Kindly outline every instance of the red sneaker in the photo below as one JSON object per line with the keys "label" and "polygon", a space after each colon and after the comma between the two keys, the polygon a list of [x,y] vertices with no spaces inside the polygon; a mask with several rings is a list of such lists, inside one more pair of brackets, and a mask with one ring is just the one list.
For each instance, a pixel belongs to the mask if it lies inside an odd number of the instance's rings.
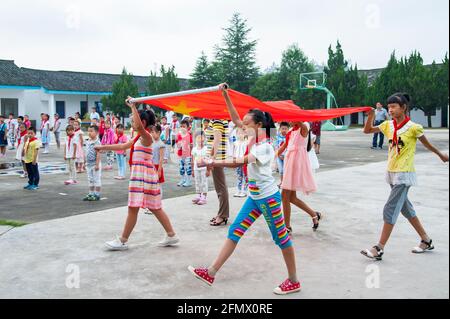
{"label": "red sneaker", "polygon": [[300,282],[296,283],[293,283],[291,280],[287,279],[286,281],[274,290],[274,293],[278,295],[286,295],[299,292],[301,291],[301,286]]}
{"label": "red sneaker", "polygon": [[197,269],[191,266],[188,267],[188,268],[191,273],[198,279],[202,281],[210,286],[212,286],[215,280],[216,279],[210,276],[209,277],[208,270],[206,269],[200,269],[202,268]]}

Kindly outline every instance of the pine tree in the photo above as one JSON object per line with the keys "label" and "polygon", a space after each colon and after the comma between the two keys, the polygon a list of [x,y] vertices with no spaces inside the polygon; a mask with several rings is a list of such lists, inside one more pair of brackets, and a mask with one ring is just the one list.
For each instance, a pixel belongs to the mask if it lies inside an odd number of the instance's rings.
{"label": "pine tree", "polygon": [[260,72],[256,64],[256,60],[255,56],[257,41],[253,40],[249,40],[249,35],[252,29],[247,26],[247,20],[243,19],[238,13],[235,13],[230,21],[230,26],[225,29],[225,34],[223,38],[222,45],[216,47],[216,64],[213,64],[213,69],[217,74],[219,79],[228,83],[232,88],[247,94],[251,87],[256,81]]}
{"label": "pine tree", "polygon": [[202,52],[196,63],[195,69],[191,75],[190,83],[190,87],[195,89],[209,87],[218,84],[219,80],[214,65],[209,63],[206,54]]}
{"label": "pine tree", "polygon": [[126,98],[129,96],[137,97],[139,93],[138,87],[134,80],[133,75],[124,68],[120,77],[118,81],[113,84],[112,95],[103,97],[102,102],[105,108],[115,113],[115,114],[119,114],[122,118],[129,114],[129,107],[125,103]]}

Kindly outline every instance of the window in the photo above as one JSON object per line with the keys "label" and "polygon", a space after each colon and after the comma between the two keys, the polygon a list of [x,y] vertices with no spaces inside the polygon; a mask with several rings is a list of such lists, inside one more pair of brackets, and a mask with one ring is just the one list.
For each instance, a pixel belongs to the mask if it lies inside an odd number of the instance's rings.
{"label": "window", "polygon": [[65,101],[56,101],[56,113],[59,115],[61,119],[65,119],[66,118],[66,114]]}
{"label": "window", "polygon": [[103,112],[103,107],[102,103],[97,101],[98,102],[95,102],[96,109],[98,113],[102,114]]}
{"label": "window", "polygon": [[82,118],[84,118],[87,113],[89,112],[88,107],[88,102],[86,101],[81,101],[80,104],[80,113]]}
{"label": "window", "polygon": [[19,100],[17,99],[12,99],[2,98],[0,101],[0,105],[1,105],[0,109],[0,113],[5,116],[7,116],[11,113],[13,113],[16,118],[19,114],[18,113],[18,106]]}

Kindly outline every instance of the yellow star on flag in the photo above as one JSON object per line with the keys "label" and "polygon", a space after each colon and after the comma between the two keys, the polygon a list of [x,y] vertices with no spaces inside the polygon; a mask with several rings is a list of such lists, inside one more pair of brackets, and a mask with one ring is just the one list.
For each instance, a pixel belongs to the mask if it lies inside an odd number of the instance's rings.
{"label": "yellow star on flag", "polygon": [[193,108],[189,107],[185,101],[181,101],[178,105],[171,105],[167,104],[167,106],[171,108],[174,112],[185,115],[189,115],[193,112],[201,110],[197,108]]}

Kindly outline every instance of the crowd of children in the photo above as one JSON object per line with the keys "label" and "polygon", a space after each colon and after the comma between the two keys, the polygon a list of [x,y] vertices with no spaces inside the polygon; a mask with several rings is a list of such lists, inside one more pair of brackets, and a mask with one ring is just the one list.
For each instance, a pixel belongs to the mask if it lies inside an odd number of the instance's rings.
{"label": "crowd of children", "polygon": [[[226,84],[220,87],[232,121],[229,141],[223,141],[231,151],[225,159],[213,158],[207,140],[212,130],[212,124],[208,119],[196,125],[193,119],[187,118],[180,120],[176,114],[158,119],[151,109],[139,111],[136,104],[127,99],[126,103],[132,111],[132,132],[129,138],[119,119],[110,115],[92,115],[86,139],[81,128],[80,116],[71,117],[66,128],[67,137],[64,150],[69,176],[66,185],[77,184],[77,175],[86,172],[90,191],[83,201],[99,201],[101,197],[102,177],[101,153],[105,153],[107,165],[103,170],[112,170],[115,161],[118,168],[117,181],[126,179],[126,159],[129,158],[130,172],[128,210],[128,216],[121,236],[106,243],[107,249],[120,251],[129,249],[128,242],[135,226],[140,209],[146,209],[157,218],[166,232],[166,237],[158,244],[163,247],[176,245],[180,242],[162,205],[162,186],[165,182],[164,166],[171,158],[171,152],[178,160],[180,179],[178,187],[191,187],[194,179],[196,197],[192,201],[194,205],[207,205],[208,179],[213,168],[227,168],[236,169],[236,197],[247,199],[229,230],[227,239],[217,258],[209,267],[201,268],[189,267],[190,273],[210,286],[214,283],[216,275],[233,253],[241,239],[258,218],[264,216],[275,243],[282,251],[289,277],[273,291],[277,294],[284,295],[300,291],[301,284],[297,274],[295,253],[292,240],[291,209],[292,204],[303,210],[311,217],[313,230],[317,231],[324,216],[297,197],[298,192],[308,195],[318,191],[314,173],[320,166],[317,156],[320,151],[320,123],[295,122],[291,123],[283,122],[276,126],[270,114],[257,110],[251,110],[241,119],[229,96]],[[384,223],[380,240],[373,248],[360,251],[364,256],[376,260],[382,260],[385,247],[401,212],[406,217],[420,236],[420,243],[411,252],[422,253],[435,249],[434,243],[420,222],[412,204],[408,198],[409,189],[417,183],[414,165],[414,156],[418,139],[426,148],[438,155],[443,162],[448,162],[448,155],[440,152],[425,138],[423,127],[412,122],[408,116],[409,95],[397,93],[388,99],[389,111],[393,119],[374,127],[374,112],[370,112],[364,131],[366,134],[381,133],[388,137],[390,145],[386,179],[391,188],[391,194],[383,211]],[[16,158],[24,167],[23,177],[28,177],[27,190],[38,190],[40,180],[38,162],[39,148],[44,147],[44,154],[49,152],[50,134],[54,129],[47,114],[42,114],[41,140],[36,139],[36,129],[31,126],[28,117],[20,117],[15,120],[12,115],[7,119],[0,115],[0,156],[4,156],[7,147],[17,148]],[[274,162],[281,177],[279,182],[274,178]],[[55,117],[55,124],[60,118]]]}

